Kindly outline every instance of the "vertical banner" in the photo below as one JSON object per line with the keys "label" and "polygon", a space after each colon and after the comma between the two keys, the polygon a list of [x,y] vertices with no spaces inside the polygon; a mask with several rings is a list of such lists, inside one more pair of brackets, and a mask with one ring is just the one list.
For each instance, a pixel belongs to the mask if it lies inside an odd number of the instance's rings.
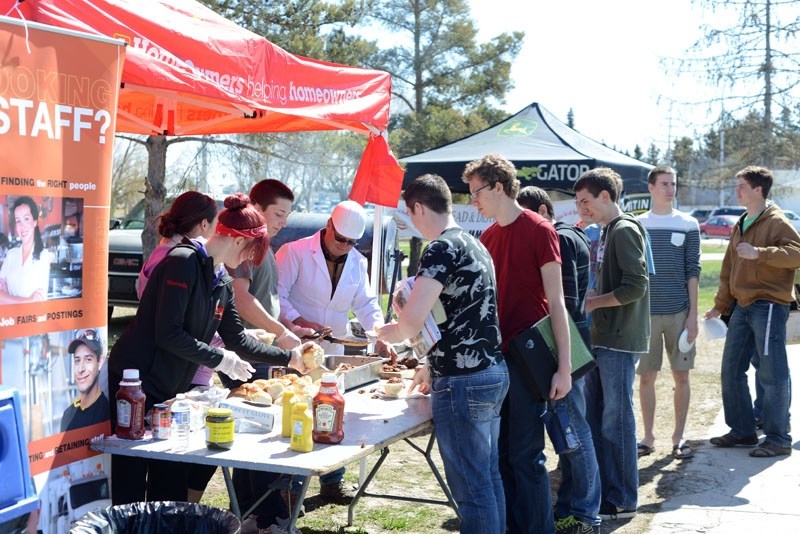
{"label": "vertical banner", "polygon": [[0,383],[19,389],[30,466],[42,507],[38,527],[43,534],[68,532],[69,524],[93,508],[110,505],[109,459],[88,449],[91,441],[110,432],[107,374],[107,258],[113,139],[124,50],[120,42],[0,17],[0,262]]}

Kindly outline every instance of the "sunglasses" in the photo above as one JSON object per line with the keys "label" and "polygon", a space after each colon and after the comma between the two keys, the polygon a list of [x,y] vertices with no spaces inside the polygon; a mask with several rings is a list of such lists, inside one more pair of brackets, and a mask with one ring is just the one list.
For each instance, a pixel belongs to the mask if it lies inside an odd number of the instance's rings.
{"label": "sunglasses", "polygon": [[358,239],[351,239],[341,235],[336,230],[331,220],[330,225],[334,235],[334,239],[338,242],[343,244],[347,244],[349,246],[354,246],[358,243]]}
{"label": "sunglasses", "polygon": [[358,240],[354,239],[350,239],[340,235],[334,228],[334,238],[337,242],[341,243],[346,244],[349,246],[355,246],[358,242]]}

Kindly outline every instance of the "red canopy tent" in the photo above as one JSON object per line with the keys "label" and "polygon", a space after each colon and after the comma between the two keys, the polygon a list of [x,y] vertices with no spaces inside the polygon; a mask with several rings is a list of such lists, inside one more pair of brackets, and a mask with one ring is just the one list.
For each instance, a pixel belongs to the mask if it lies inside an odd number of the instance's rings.
{"label": "red canopy tent", "polygon": [[403,173],[380,134],[385,134],[388,123],[391,79],[389,73],[334,64],[293,55],[259,36],[235,24],[193,0],[31,0],[17,4],[15,0],[0,0],[0,12],[54,26],[117,38],[128,42],[117,121],[117,131],[151,135],[170,135],[348,130],[370,135],[364,158],[357,174],[351,195],[356,201],[395,206],[399,196]]}

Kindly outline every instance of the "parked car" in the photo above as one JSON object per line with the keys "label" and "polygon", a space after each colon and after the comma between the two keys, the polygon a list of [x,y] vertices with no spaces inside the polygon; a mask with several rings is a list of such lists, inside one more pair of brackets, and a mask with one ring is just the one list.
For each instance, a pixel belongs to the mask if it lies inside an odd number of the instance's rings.
{"label": "parked car", "polygon": [[[144,261],[142,249],[141,234],[144,227],[144,201],[136,205],[115,229],[109,230],[109,270],[108,314],[112,314],[113,306],[138,307],[138,299],[135,284]],[[311,235],[324,226],[330,215],[326,213],[307,213],[295,212],[290,215],[287,224],[269,244],[274,252],[285,243]],[[388,288],[394,269],[394,250],[398,248],[398,232],[393,217],[384,216],[382,221],[384,238],[382,250],[383,258],[383,283]],[[372,253],[373,215],[368,213],[366,229],[364,235],[357,244],[357,248],[371,263]],[[218,204],[222,210],[222,201],[218,199]]]}
{"label": "parked car", "polygon": [[700,223],[705,222],[709,217],[712,210],[710,209],[695,209],[691,211],[690,215],[696,219]]}
{"label": "parked car", "polygon": [[783,213],[785,216],[792,224],[799,233],[800,231],[800,217],[795,212],[788,210],[783,210]]}
{"label": "parked car", "polygon": [[732,215],[720,215],[708,217],[710,218],[699,225],[701,239],[712,238],[721,238],[728,239],[739,218],[738,216]]}
{"label": "parked car", "polygon": [[723,206],[716,208],[710,213],[709,218],[720,215],[730,215],[738,217],[745,213],[746,209],[744,206]]}

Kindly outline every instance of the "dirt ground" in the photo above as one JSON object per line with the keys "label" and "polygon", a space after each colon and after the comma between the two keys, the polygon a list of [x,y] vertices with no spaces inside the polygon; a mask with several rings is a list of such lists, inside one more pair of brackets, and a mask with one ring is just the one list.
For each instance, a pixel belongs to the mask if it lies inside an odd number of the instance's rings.
{"label": "dirt ground", "polygon": [[[384,534],[401,532],[416,533],[458,532],[458,522],[453,511],[448,506],[385,500],[372,497],[362,497],[355,509],[354,527],[347,527],[347,506],[322,505],[317,497],[317,484],[314,480],[305,503],[306,515],[297,522],[304,534],[352,533]],[[693,459],[677,460],[671,456],[671,439],[673,420],[672,398],[673,384],[669,368],[660,373],[657,381],[656,438],[656,452],[639,460],[640,478],[638,515],[633,519],[607,522],[602,525],[602,533],[630,534],[646,532],[654,514],[658,513],[662,502],[673,494],[674,488],[684,477],[684,467]],[[702,332],[697,344],[698,352],[694,369],[690,374],[692,397],[685,437],[695,449],[709,446],[703,439],[721,407],[719,370],[723,340],[704,340]],[[442,500],[443,493],[421,454],[403,441],[392,447],[389,455],[369,487],[369,493],[388,493],[426,499]],[[221,507],[227,507],[227,496],[221,474],[218,470],[202,501]],[[552,485],[558,483],[557,458],[549,447],[547,453]],[[345,480],[354,485],[358,479],[358,464],[349,466]],[[641,428],[637,386],[633,397],[637,415],[637,428]],[[429,436],[418,436],[412,439],[418,447],[425,448]],[[439,453],[434,449],[433,457],[443,476]],[[369,467],[374,464],[377,454],[369,459]]]}

